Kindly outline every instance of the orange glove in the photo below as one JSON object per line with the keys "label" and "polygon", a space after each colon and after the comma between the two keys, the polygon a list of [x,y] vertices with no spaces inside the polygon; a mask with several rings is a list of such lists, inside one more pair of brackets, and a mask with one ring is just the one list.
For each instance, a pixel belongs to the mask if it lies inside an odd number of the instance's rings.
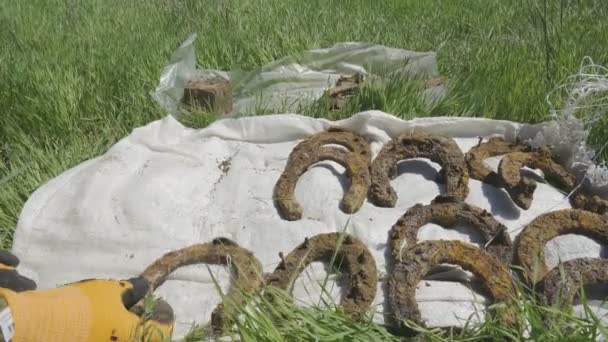
{"label": "orange glove", "polygon": [[[8,289],[0,289],[0,298],[4,298],[9,305],[4,310],[9,310],[8,317],[12,318],[13,325],[12,342],[60,342],[73,341],[77,342],[98,341],[170,341],[175,317],[171,308],[165,301],[159,301],[148,320],[143,323],[141,317],[129,311],[131,307],[147,294],[149,286],[144,278],[135,278],[127,280],[85,280],[54,289],[33,291],[16,292]],[[0,316],[0,327],[6,326],[7,320],[7,311],[1,311]],[[7,331],[3,331],[5,339],[8,341]]]}

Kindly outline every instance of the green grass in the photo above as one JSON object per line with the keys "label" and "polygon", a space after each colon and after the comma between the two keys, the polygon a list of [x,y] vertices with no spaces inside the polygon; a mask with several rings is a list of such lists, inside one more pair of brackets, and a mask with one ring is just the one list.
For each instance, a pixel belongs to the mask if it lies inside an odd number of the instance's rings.
{"label": "green grass", "polygon": [[[32,0],[27,2],[5,1],[0,3],[0,104],[0,176],[13,175],[10,180],[0,185],[0,247],[8,248],[22,205],[34,189],[70,167],[100,154],[134,128],[165,116],[147,94],[157,85],[160,70],[173,51],[190,32],[197,32],[196,48],[199,66],[222,69],[241,68],[249,70],[277,58],[311,48],[326,47],[342,41],[365,41],[406,49],[437,52],[440,71],[449,86],[449,98],[431,111],[402,99],[408,96],[399,91],[385,92],[383,88],[370,92],[350,110],[380,109],[404,118],[439,115],[481,116],[527,122],[537,122],[546,118],[548,111],[545,95],[565,77],[575,72],[584,56],[590,56],[597,64],[608,65],[608,20],[608,5],[605,1],[483,0],[442,1],[396,0],[384,1],[338,0],[151,0],[147,1],[89,0]],[[596,128],[590,143],[598,146],[608,131],[608,123],[602,122]],[[212,116],[190,120],[200,125],[210,123]],[[317,111],[316,116],[328,115]]]}
{"label": "green grass", "polygon": [[[386,328],[369,320],[361,322],[354,322],[346,317],[337,306],[323,307],[305,307],[295,304],[283,291],[273,288],[265,289],[283,300],[269,302],[263,299],[258,300],[255,309],[251,312],[245,313],[241,323],[236,326],[234,334],[244,341],[359,341],[399,341],[403,339],[387,332]],[[492,318],[488,318],[480,324],[468,326],[468,330],[426,329],[409,323],[419,334],[407,340],[441,341],[521,341],[528,337],[537,341],[593,341],[599,336],[608,337],[606,330],[600,332],[601,326],[596,323],[597,317],[588,310],[582,317],[577,318],[564,312],[541,306],[529,297],[519,302],[518,320],[530,322],[528,329],[522,330],[504,327]]]}
{"label": "green grass", "polygon": [[[428,329],[407,321],[410,331],[416,333],[406,339],[390,333],[386,327],[372,321],[373,308],[361,321],[356,322],[348,318],[336,303],[329,301],[312,306],[308,306],[293,300],[287,291],[271,287],[265,287],[262,294],[244,295],[252,305],[234,311],[241,315],[232,328],[225,332],[225,336],[245,342],[250,341],[278,342],[289,341],[429,341],[437,342],[450,341],[521,341],[525,340],[538,341],[595,341],[599,337],[608,338],[608,328],[601,325],[597,316],[587,304],[584,288],[580,292],[580,303],[585,307],[581,315],[572,315],[572,303],[559,303],[554,307],[541,305],[531,289],[514,280],[514,285],[517,290],[512,302],[517,323],[510,327],[500,324],[494,315],[488,315],[479,323],[474,322],[479,312],[474,313],[464,325],[465,329]],[[203,341],[212,336],[208,327],[195,326],[181,341],[186,342]],[[489,308],[505,304],[492,304]],[[230,305],[230,301],[225,300],[224,305]]]}
{"label": "green grass", "polygon": [[[428,0],[145,0],[120,1],[116,0],[29,0],[31,1],[0,1],[0,175],[0,248],[10,248],[12,237],[22,206],[33,191],[45,182],[83,161],[100,154],[135,128],[165,116],[148,95],[158,82],[159,72],[177,46],[191,31],[198,34],[196,45],[198,64],[205,67],[223,69],[242,68],[248,70],[286,55],[313,48],[327,47],[341,41],[361,41],[420,51],[437,51],[440,71],[449,88],[449,97],[434,109],[426,109],[412,97],[408,85],[387,83],[366,88],[347,110],[333,115],[319,109],[305,114],[338,119],[360,110],[381,109],[403,118],[444,115],[484,117],[536,123],[547,118],[548,110],[545,96],[567,76],[576,72],[585,55],[602,65],[608,65],[608,2],[601,0],[458,0],[450,1]],[[323,311],[293,311],[305,322],[312,320],[317,328],[337,333],[343,329],[364,329],[374,335],[377,327],[350,326],[332,313]],[[592,147],[606,143],[608,124],[604,119],[596,125],[590,140]],[[183,118],[184,122],[201,128],[216,119],[213,114],[200,114]]]}

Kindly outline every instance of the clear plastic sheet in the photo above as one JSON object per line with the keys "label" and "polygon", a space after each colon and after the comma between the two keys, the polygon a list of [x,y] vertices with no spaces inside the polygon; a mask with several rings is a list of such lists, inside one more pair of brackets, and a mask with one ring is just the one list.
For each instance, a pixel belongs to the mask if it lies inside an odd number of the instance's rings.
{"label": "clear plastic sheet", "polygon": [[[295,56],[287,56],[251,71],[234,70],[226,71],[200,68],[196,68],[194,42],[197,34],[191,34],[179,47],[161,73],[159,85],[150,95],[168,113],[177,117],[184,109],[180,104],[187,80],[196,76],[204,78],[223,78],[231,81],[233,96],[233,109],[227,116],[250,115],[260,111],[276,113],[297,113],[302,108],[311,105],[322,97],[325,91],[333,86],[341,76],[352,76],[356,74],[378,77],[402,77],[414,80],[430,80],[440,77],[434,52],[419,52],[399,49],[373,44],[353,42],[339,43],[329,48],[307,50]],[[447,90],[442,84],[436,84],[421,91],[420,96],[427,107],[432,107],[446,96]]]}

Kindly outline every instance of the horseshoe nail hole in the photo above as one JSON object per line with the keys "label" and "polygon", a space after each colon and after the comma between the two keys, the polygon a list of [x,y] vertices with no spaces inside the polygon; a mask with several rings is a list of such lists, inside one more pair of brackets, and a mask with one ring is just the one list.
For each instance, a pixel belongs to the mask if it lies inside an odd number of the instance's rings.
{"label": "horseshoe nail hole", "polygon": [[608,258],[608,246],[603,245],[598,241],[585,235],[575,234],[563,234],[552,239],[544,246],[545,262],[549,270],[558,266],[559,262],[567,261],[572,259],[585,257],[598,258]]}
{"label": "horseshoe nail hole", "polygon": [[333,272],[328,263],[318,262],[313,262],[301,273],[295,281],[293,287],[293,297],[296,298],[296,302],[299,306],[312,307],[323,307],[337,305],[339,304],[342,296],[347,287],[348,276],[339,272]]}

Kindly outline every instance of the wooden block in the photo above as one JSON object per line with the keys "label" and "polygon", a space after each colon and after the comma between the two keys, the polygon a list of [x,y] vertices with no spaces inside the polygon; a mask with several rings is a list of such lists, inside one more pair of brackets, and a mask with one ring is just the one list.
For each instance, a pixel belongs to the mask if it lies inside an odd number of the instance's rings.
{"label": "wooden block", "polygon": [[232,111],[233,102],[232,95],[232,89],[230,81],[220,78],[211,79],[198,76],[194,76],[187,84],[184,90],[184,95],[183,102],[190,107],[209,111],[221,114],[227,114]]}

